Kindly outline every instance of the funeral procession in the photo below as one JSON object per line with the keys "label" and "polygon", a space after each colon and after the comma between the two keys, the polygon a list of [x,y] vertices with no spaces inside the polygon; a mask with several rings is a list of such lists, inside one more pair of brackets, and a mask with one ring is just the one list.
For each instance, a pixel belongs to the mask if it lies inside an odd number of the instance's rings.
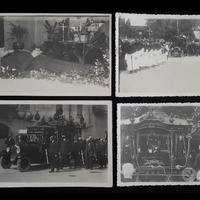
{"label": "funeral procession", "polygon": [[[69,104],[64,105],[46,104],[15,104],[9,105],[0,105],[0,165],[0,182],[29,182],[49,181],[53,180],[58,182],[62,181],[95,182],[102,182],[106,181],[107,175],[107,166],[108,162],[107,143],[108,134],[107,123],[107,105]],[[50,173],[55,175],[51,178]],[[58,177],[56,180],[56,174]]]}
{"label": "funeral procession", "polygon": [[117,18],[117,44],[118,82],[118,91],[120,96],[159,96],[190,95],[199,94],[199,84],[197,75],[199,72],[200,50],[200,17],[196,16],[162,15],[129,14],[122,13],[118,13]]}
{"label": "funeral procession", "polygon": [[163,104],[159,105],[133,105],[129,104],[127,105],[121,105],[120,110],[120,125],[119,129],[120,135],[120,157],[119,161],[120,171],[119,178],[121,183],[133,182],[154,183],[164,182],[167,183],[180,182],[194,183],[200,181],[200,120],[200,106],[182,105],[167,105]]}

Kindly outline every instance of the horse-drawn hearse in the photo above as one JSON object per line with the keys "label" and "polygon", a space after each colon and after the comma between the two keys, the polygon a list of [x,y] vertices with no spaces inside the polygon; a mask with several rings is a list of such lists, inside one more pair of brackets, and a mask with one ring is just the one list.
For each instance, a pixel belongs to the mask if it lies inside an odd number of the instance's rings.
{"label": "horse-drawn hearse", "polygon": [[[121,128],[121,137],[122,141],[121,152],[121,165],[122,175],[121,177],[123,181],[129,180],[134,181],[194,181],[199,179],[200,161],[199,149],[200,143],[200,137],[198,124],[195,128],[191,120],[171,116],[161,112],[151,111],[141,116],[122,121]],[[127,163],[130,167],[126,167]],[[128,172],[129,177],[126,176]]]}

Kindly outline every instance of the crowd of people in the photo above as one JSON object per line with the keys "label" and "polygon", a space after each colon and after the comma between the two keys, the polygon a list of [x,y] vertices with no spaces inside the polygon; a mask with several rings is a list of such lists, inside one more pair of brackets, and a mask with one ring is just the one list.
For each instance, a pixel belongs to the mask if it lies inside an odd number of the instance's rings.
{"label": "crowd of people", "polygon": [[73,142],[69,142],[64,134],[62,137],[60,144],[56,138],[52,136],[50,139],[50,144],[48,150],[49,148],[50,168],[51,168],[50,172],[58,171],[64,167],[67,166],[71,168],[84,168],[92,170],[96,168],[100,168],[102,169],[107,167],[107,139],[97,138],[91,137],[91,136],[86,139],[82,139],[81,137],[76,138],[75,136]]}
{"label": "crowd of people", "polygon": [[157,41],[151,42],[147,40],[135,40],[131,42],[129,41],[121,41],[121,47],[122,55],[121,60],[124,56],[124,64],[126,69],[129,73],[136,72],[139,70],[156,66],[160,65],[166,62],[167,62],[168,57],[169,53],[169,44],[163,41]]}
{"label": "crowd of people", "polygon": [[87,127],[85,120],[82,114],[78,115],[76,120],[70,115],[68,120],[63,114],[62,109],[57,109],[56,113],[52,117],[47,120],[44,116],[41,118],[39,112],[37,111],[34,117],[36,121],[36,125],[33,127],[52,127],[53,132],[49,131],[48,133],[40,134],[29,134],[29,129],[27,129],[27,134],[18,134],[15,139],[9,136],[5,141],[6,146],[11,149],[14,145],[18,147],[25,150],[31,144],[35,144],[38,148],[41,155],[46,155],[46,160],[49,165],[50,163],[50,172],[58,171],[65,167],[76,168],[83,168],[92,170],[98,168],[107,168],[107,131],[105,131],[105,137],[100,138],[96,138],[90,135],[89,137],[85,138],[82,137],[81,130]]}

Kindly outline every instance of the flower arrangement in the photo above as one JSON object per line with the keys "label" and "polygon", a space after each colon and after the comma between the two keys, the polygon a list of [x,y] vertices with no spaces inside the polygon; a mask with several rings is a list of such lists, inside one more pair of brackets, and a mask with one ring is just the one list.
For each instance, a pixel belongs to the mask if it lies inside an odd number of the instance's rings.
{"label": "flower arrangement", "polygon": [[[9,79],[21,79],[25,78],[40,79],[44,79],[52,81],[59,81],[67,83],[83,84],[98,85],[105,87],[109,87],[110,81],[110,76],[109,55],[109,51],[104,49],[103,54],[103,59],[99,60],[96,60],[95,64],[90,67],[88,71],[84,72],[82,71],[72,70],[69,72],[59,73],[51,72],[46,69],[45,70],[42,66],[40,69],[28,71],[20,72],[15,68],[10,68],[12,67],[6,66],[7,67],[0,66],[0,78]],[[31,54],[35,57],[41,54],[41,50],[36,48]]]}
{"label": "flower arrangement", "polygon": [[18,72],[16,68],[11,68],[7,66],[7,67],[0,66],[0,78],[5,79],[14,79],[20,76],[20,72]]}
{"label": "flower arrangement", "polygon": [[27,78],[39,80],[44,79],[51,81],[59,81],[65,83],[85,84],[96,85],[100,85],[104,87],[108,87],[109,83],[109,81],[98,74],[100,74],[100,72],[95,67],[91,67],[90,72],[90,73],[86,72],[78,71],[72,70],[72,71],[68,73],[66,72],[58,74],[53,72],[49,72],[48,70],[41,68],[39,70],[35,70],[20,72],[15,68],[12,68],[8,66],[6,67],[0,66],[0,78],[5,79],[22,79]]}

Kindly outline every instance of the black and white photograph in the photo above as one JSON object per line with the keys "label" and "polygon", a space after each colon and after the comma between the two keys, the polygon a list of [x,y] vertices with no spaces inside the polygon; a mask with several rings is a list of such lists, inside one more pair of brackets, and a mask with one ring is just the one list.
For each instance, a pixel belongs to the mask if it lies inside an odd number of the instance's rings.
{"label": "black and white photograph", "polygon": [[5,95],[52,96],[111,96],[111,14],[18,14],[12,14],[0,14],[0,94]]}
{"label": "black and white photograph", "polygon": [[112,103],[109,101],[0,101],[0,187],[91,187],[112,187]]}
{"label": "black and white photograph", "polygon": [[116,17],[116,90],[117,96],[196,96],[200,94],[200,81],[198,77],[200,70],[200,15],[175,15],[145,14],[123,13],[117,13]]}
{"label": "black and white photograph", "polygon": [[200,185],[200,103],[160,103],[158,104],[118,104],[118,129],[117,133],[118,137],[117,141],[118,143],[118,163],[117,167],[118,181],[118,186],[156,185]]}

